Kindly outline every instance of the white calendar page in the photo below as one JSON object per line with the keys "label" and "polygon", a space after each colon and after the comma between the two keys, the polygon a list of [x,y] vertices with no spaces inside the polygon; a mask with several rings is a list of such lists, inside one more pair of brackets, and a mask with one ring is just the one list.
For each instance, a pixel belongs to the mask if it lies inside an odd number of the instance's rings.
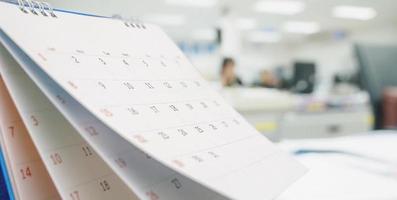
{"label": "white calendar page", "polygon": [[4,156],[8,166],[8,170],[13,187],[14,194],[16,199],[26,199],[39,200],[60,199],[58,194],[42,161],[39,156],[37,151],[34,146],[25,127],[14,106],[1,78],[0,79],[0,124],[2,136],[2,144]]}
{"label": "white calendar page", "polygon": [[[137,199],[131,191],[109,167],[102,160],[70,125],[65,120],[62,116],[42,94],[38,89],[13,60],[10,54],[0,45],[0,70],[6,86],[9,88],[13,101],[18,109],[10,102],[10,97],[7,96],[8,103],[5,108],[11,109],[14,115],[17,115],[19,124],[25,123],[28,130],[24,129],[27,139],[32,138],[33,142],[28,140],[30,145],[23,145],[31,148],[35,145],[54,183],[63,199],[69,199],[73,200],[84,199],[108,199],[112,198],[130,200]],[[31,150],[20,153],[30,155]],[[2,93],[7,93],[6,88],[2,87]],[[10,126],[10,131],[14,131],[14,126]],[[39,158],[38,152],[34,151],[36,157]],[[9,115],[9,111],[1,114]],[[47,193],[47,191],[40,190],[40,192]]]}
{"label": "white calendar page", "polygon": [[[3,130],[2,123],[0,123],[0,142],[2,150],[4,161],[4,167],[6,167],[9,178],[10,183],[12,191],[14,194],[12,195],[16,196],[17,191],[17,187],[15,181],[15,180],[12,176],[12,168],[9,156],[7,152],[7,149],[5,144],[4,141],[7,138],[4,138],[2,131]],[[0,74],[0,78],[2,81],[2,78]],[[1,115],[0,117],[0,122],[1,120]],[[14,197],[16,198],[18,197]]]}
{"label": "white calendar page", "polygon": [[[36,145],[45,159],[48,168],[61,194],[64,194],[64,199],[107,199],[111,196],[120,198],[125,197],[131,199],[125,192],[117,189],[121,184],[114,180],[110,183],[108,177],[112,178],[106,170],[103,174],[87,173],[87,170],[98,168],[106,169],[105,163],[101,163],[97,160],[87,159],[92,157],[96,154],[86,154],[87,146],[82,142],[77,133],[72,130],[71,126],[49,102],[35,85],[10,56],[3,52],[3,65],[0,64],[0,71],[13,94],[13,99],[19,105],[21,113],[27,124],[34,124],[39,121],[37,125],[31,127],[32,136],[36,141]],[[60,110],[65,112],[78,131],[85,132],[97,126],[95,134],[91,131],[87,134],[83,134],[88,142],[113,169],[120,178],[124,180],[141,199],[155,199],[174,200],[178,199],[201,200],[221,200],[225,198],[184,177],[165,167],[153,160],[106,127],[98,127],[99,121],[91,116],[86,112],[82,112],[84,109],[60,88],[52,85],[44,78],[40,78],[38,73],[27,68],[40,82],[43,90]],[[92,192],[97,188],[101,188],[104,180],[111,189]],[[44,148],[50,145],[52,148]],[[73,171],[79,171],[78,175]]]}
{"label": "white calendar page", "polygon": [[68,93],[106,126],[110,128],[130,143],[165,165],[202,184],[207,187],[233,199],[271,199],[304,172],[304,168],[276,148],[255,130],[218,95],[212,91],[179,50],[157,27],[149,25],[144,28],[135,28],[127,27],[120,21],[57,12],[58,18],[49,18],[22,13],[13,5],[1,3],[0,10],[5,17],[0,19],[0,26],[3,32],[15,42],[34,62],[54,80],[53,84],[58,84]]}

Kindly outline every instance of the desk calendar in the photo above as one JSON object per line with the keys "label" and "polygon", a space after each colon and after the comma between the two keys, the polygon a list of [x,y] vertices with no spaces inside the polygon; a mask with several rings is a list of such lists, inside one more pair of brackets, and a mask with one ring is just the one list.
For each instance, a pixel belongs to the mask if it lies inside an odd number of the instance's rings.
{"label": "desk calendar", "polygon": [[46,3],[23,0],[17,4],[0,2],[0,70],[1,74],[0,89],[0,110],[1,144],[15,199],[68,199],[72,200],[97,199],[196,200],[253,199],[273,199],[305,172],[305,168],[277,148],[253,128],[211,88],[172,41],[155,25],[129,22],[103,17],[58,10],[54,10]]}

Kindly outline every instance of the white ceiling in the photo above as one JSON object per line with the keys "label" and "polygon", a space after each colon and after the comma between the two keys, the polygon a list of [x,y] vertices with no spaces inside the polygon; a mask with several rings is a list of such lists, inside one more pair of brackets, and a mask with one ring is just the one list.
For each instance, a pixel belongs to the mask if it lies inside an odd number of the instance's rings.
{"label": "white ceiling", "polygon": [[[340,30],[350,32],[362,30],[381,25],[388,26],[397,26],[397,0],[301,0],[306,4],[304,12],[291,16],[286,16],[271,14],[259,13],[253,10],[253,6],[257,0],[218,0],[215,6],[207,7],[192,7],[171,5],[166,3],[165,0],[90,0],[48,0],[54,7],[63,9],[74,10],[102,15],[111,16],[117,13],[125,18],[136,17],[142,19],[146,19],[146,17],[155,14],[181,15],[185,17],[186,24],[179,26],[164,26],[170,33],[177,32],[181,35],[189,35],[195,30],[212,28],[217,26],[222,15],[222,9],[227,8],[230,10],[229,15],[233,18],[254,18],[257,22],[257,29],[271,28],[278,30],[283,23],[292,20],[315,21],[319,23],[323,32]],[[371,20],[365,21],[336,18],[332,17],[332,8],[338,5],[348,5],[372,7],[377,11],[377,16]]]}

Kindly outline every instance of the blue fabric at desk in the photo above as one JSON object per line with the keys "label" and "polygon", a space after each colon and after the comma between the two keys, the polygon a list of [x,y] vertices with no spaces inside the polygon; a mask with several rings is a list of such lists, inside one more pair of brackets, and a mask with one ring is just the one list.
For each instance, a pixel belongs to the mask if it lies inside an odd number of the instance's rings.
{"label": "blue fabric at desk", "polygon": [[15,199],[13,198],[11,185],[8,176],[7,169],[5,163],[5,162],[1,149],[0,150],[0,200],[11,200]]}

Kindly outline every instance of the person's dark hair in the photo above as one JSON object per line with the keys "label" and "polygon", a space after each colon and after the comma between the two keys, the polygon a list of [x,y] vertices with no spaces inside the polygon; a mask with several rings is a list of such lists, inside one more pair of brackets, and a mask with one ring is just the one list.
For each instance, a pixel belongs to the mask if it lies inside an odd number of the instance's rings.
{"label": "person's dark hair", "polygon": [[235,64],[235,63],[234,59],[229,57],[225,57],[222,62],[221,74],[222,73],[225,71],[227,65],[228,66],[231,64]]}

